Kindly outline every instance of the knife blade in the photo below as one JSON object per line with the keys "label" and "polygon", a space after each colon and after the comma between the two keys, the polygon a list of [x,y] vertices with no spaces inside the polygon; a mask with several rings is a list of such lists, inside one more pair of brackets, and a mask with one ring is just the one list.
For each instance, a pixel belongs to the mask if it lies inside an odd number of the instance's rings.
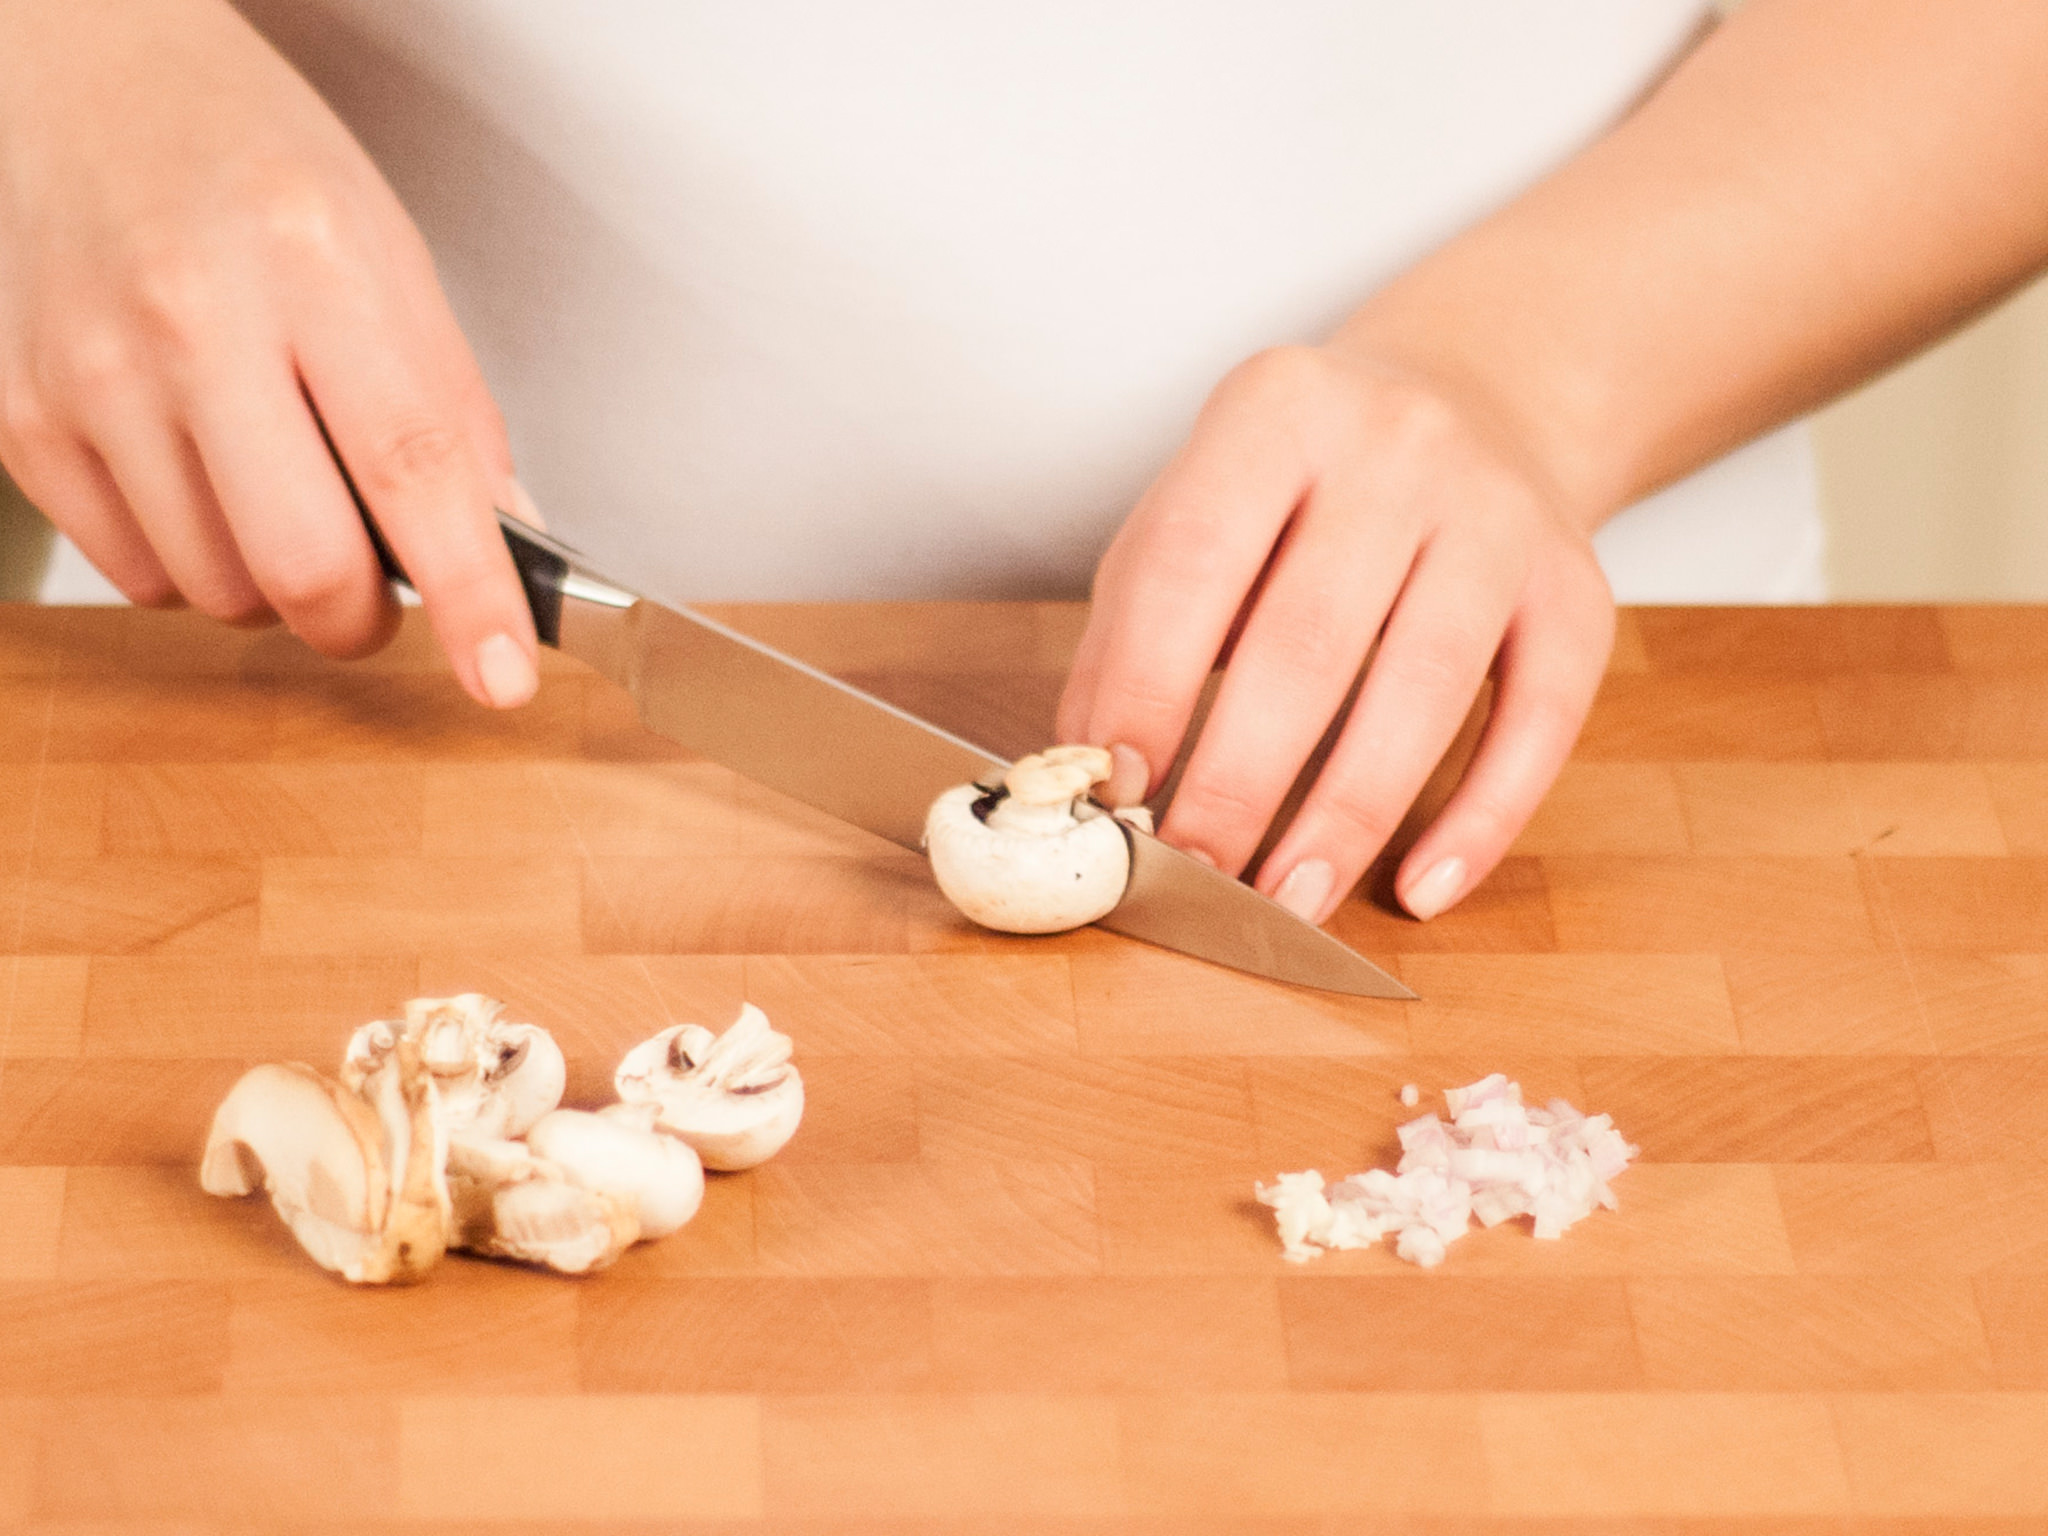
{"label": "knife blade", "polygon": [[[704,615],[645,599],[591,569],[575,550],[500,512],[500,522],[542,641],[586,662],[628,691],[646,727],[753,780],[909,849],[920,849],[926,809],[946,788],[999,773],[1007,760]],[[1123,902],[1097,926],[1247,972],[1325,990],[1377,998],[1412,999],[1412,991],[1348,947],[1240,882],[1127,825],[1133,869]],[[372,525],[380,560],[394,580],[405,579]]]}

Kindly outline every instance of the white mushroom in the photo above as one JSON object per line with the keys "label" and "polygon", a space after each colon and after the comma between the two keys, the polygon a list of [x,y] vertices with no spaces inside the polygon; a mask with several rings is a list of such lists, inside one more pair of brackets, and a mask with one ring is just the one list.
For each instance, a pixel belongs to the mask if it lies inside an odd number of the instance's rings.
{"label": "white mushroom", "polygon": [[[924,841],[940,889],[967,918],[987,928],[1014,933],[1052,933],[1079,927],[1111,912],[1122,898],[1129,874],[1130,852],[1125,833],[1114,818],[1087,798],[1090,787],[1111,777],[1112,760],[1105,748],[1061,746],[1016,761],[995,790],[976,784],[960,785],[941,794],[928,812]],[[1128,819],[1145,826],[1135,812]]]}
{"label": "white mushroom", "polygon": [[350,1083],[384,1057],[400,1033],[416,1039],[428,1070],[433,1074],[443,1129],[456,1136],[517,1137],[560,1102],[567,1075],[563,1054],[548,1032],[536,1025],[503,1021],[503,1004],[475,992],[449,998],[419,998],[406,1003],[403,1023],[378,1022],[363,1026],[351,1037],[342,1068],[343,1082]]}
{"label": "white mushroom", "polygon": [[200,1170],[201,1187],[218,1196],[245,1196],[263,1188],[299,1243],[322,1266],[353,1282],[376,1284],[417,1280],[443,1255],[450,1221],[450,1197],[442,1168],[447,1146],[436,1121],[433,1084],[415,1043],[400,1039],[352,1085],[336,1084],[300,1064],[254,1067],[237,1081],[215,1113]]}
{"label": "white mushroom", "polygon": [[707,1168],[730,1171],[756,1166],[781,1149],[795,1132],[804,1108],[802,1080],[791,1062],[792,1042],[773,1029],[759,1008],[746,1003],[734,1024],[720,1036],[694,1023],[668,1028],[628,1052],[615,1075],[615,1088],[624,1104],[654,1106],[654,1126],[687,1142]]}
{"label": "white mushroom", "polygon": [[450,1152],[449,1185],[453,1201],[453,1245],[473,1253],[540,1265],[568,1274],[587,1274],[608,1266],[641,1235],[633,1200],[584,1187],[569,1180],[558,1166],[536,1157],[521,1142],[480,1140],[456,1143]]}
{"label": "white mushroom", "polygon": [[697,1212],[704,1194],[703,1166],[696,1152],[680,1138],[654,1130],[655,1105],[615,1105],[599,1113],[559,1108],[544,1116],[528,1133],[527,1144],[537,1157],[558,1167],[571,1184],[633,1202],[641,1239],[661,1238],[683,1226]]}

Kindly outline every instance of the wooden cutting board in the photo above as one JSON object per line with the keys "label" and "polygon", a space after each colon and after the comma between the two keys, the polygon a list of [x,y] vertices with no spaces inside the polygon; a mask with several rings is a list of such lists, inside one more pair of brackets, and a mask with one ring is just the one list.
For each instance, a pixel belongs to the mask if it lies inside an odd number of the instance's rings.
{"label": "wooden cutting board", "polygon": [[[331,667],[286,640],[150,613],[0,609],[0,1528],[56,1532],[476,1528],[858,1532],[1482,1532],[2019,1532],[2048,1518],[2048,612],[2004,609],[1661,610],[1626,614],[1611,676],[1561,783],[1508,862],[1461,911],[1423,927],[1355,903],[1333,925],[1423,995],[1402,1005],[1293,992],[1095,932],[1027,942],[966,931],[933,894],[917,859],[778,800],[643,733],[609,684],[556,659],[533,707],[493,718],[461,701],[416,624],[375,661]],[[572,1058],[571,1098],[598,1098],[621,1051],[671,1019],[723,1025],[749,997],[796,1039],[811,1106],[798,1140],[767,1168],[714,1180],[697,1221],[586,1283],[454,1259],[412,1291],[360,1293],[312,1270],[263,1204],[202,1197],[191,1169],[212,1105],[247,1062],[297,1058],[332,1066],[348,1029],[413,995],[477,988],[554,1029]],[[1284,1169],[1347,1173],[1388,1159],[1404,1082],[1434,1091],[1495,1069],[1614,1118],[1644,1152],[1608,1213],[1545,1245],[1519,1224],[1465,1238],[1435,1274],[1369,1252],[1286,1266],[1251,1185]],[[752,609],[728,617],[1005,749],[1039,743],[1079,617],[1063,606]]]}

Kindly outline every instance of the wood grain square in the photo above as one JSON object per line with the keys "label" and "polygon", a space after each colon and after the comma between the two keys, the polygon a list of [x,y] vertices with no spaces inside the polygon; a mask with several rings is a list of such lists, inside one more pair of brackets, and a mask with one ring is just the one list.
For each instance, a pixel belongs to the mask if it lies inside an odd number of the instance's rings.
{"label": "wood grain square", "polygon": [[1836,764],[1836,769],[1847,788],[1856,824],[1856,850],[1874,857],[1939,855],[2001,857],[2009,850],[1985,769],[1977,764],[1886,762]]}
{"label": "wood grain square", "polygon": [[49,682],[0,678],[0,762],[17,765],[32,775],[35,766],[49,758],[50,725],[54,716],[55,690]]}
{"label": "wood grain square", "polygon": [[2048,762],[1990,762],[1982,765],[1996,812],[2009,852],[2018,855],[2048,855]]}
{"label": "wood grain square", "polygon": [[931,1384],[931,1312],[927,1282],[920,1280],[817,1280],[784,1278],[631,1280],[612,1275],[602,1285],[579,1288],[576,1340],[582,1390],[599,1393],[706,1393],[756,1391],[779,1393],[867,1393],[923,1389]]}
{"label": "wood grain square", "polygon": [[803,1054],[937,1056],[1070,1054],[1078,1049],[1073,980],[1066,955],[922,955],[752,956],[744,961],[746,994],[796,1039]]}
{"label": "wood grain square", "polygon": [[[1133,1165],[1102,1167],[1095,1174],[1095,1199],[1100,1221],[1102,1269],[1111,1275],[1277,1275],[1283,1268],[1271,1211],[1255,1202],[1254,1185],[1280,1171],[1249,1162],[1235,1169],[1196,1166],[1184,1169]],[[1349,1254],[1336,1257],[1355,1262],[1366,1256]]]}
{"label": "wood grain square", "polygon": [[601,857],[582,864],[582,947],[590,953],[901,953],[907,948],[906,904],[912,891],[930,887],[923,863],[906,856],[876,861],[825,858],[660,860]]}
{"label": "wood grain square", "polygon": [[352,957],[229,957],[147,955],[95,957],[85,1000],[83,1050],[87,1056],[145,1059],[232,1056],[268,1061],[299,1060],[332,1074],[354,1029],[374,1019],[398,1017],[403,1002],[417,992],[417,965],[409,959],[359,959]]}
{"label": "wood grain square", "polygon": [[221,1389],[227,1343],[228,1297],[221,1284],[170,1280],[86,1283],[67,1280],[0,1282],[0,1396],[202,1394]]}
{"label": "wood grain square", "polygon": [[[1259,1162],[1275,1171],[1316,1167],[1335,1178],[1373,1166],[1391,1166],[1400,1156],[1396,1127],[1417,1117],[1444,1114],[1441,1090],[1475,1081],[1496,1070],[1522,1085],[1526,1102],[1543,1103],[1556,1096],[1584,1104],[1584,1091],[1575,1062],[1560,1058],[1513,1056],[1491,1049],[1468,1057],[1404,1057],[1361,1060],[1304,1058],[1253,1061],[1250,1066]],[[1419,1088],[1419,1103],[1411,1108],[1400,1101],[1400,1090],[1409,1083]]]}
{"label": "wood grain square", "polygon": [[924,1156],[932,1160],[1016,1159],[1033,1163],[1069,1159],[1105,1164],[1230,1162],[1250,1156],[1254,1145],[1250,1094],[1243,1064],[1235,1060],[1155,1058],[1103,1061],[1081,1058],[1002,1059],[982,1057],[917,1062],[917,1117]]}
{"label": "wood grain square", "polygon": [[1614,1182],[1619,1211],[1594,1213],[1557,1242],[1534,1241],[1524,1220],[1462,1238],[1446,1262],[1453,1273],[1543,1276],[1693,1274],[1743,1275],[1789,1273],[1794,1269],[1793,1253],[1777,1189],[1769,1169],[1750,1165],[1634,1164]]}
{"label": "wood grain square", "polygon": [[196,1161],[215,1107],[245,1066],[242,1061],[196,1058],[167,1062],[127,1060],[17,1060],[0,1069],[0,1164],[134,1164]]}
{"label": "wood grain square", "polygon": [[50,712],[47,750],[50,761],[87,763],[208,762],[254,761],[269,755],[274,741],[280,695],[267,686],[237,681],[188,678],[170,696],[160,681],[127,674],[69,680],[57,689]]}
{"label": "wood grain square", "polygon": [[1967,1390],[1993,1386],[1991,1354],[1968,1281],[1949,1277],[1758,1276],[1738,1278],[1637,1276],[1628,1281],[1628,1299],[1648,1386],[1686,1391]]}
{"label": "wood grain square", "polygon": [[2032,1162],[2048,1164],[2048,1056],[2010,1058],[1982,1057],[1940,1058],[1917,1064],[1937,1157],[1946,1162]]}
{"label": "wood grain square", "polygon": [[703,762],[634,764],[567,762],[431,764],[425,771],[422,810],[424,851],[431,854],[494,855],[553,854],[691,858],[739,851],[735,780],[729,771]]}
{"label": "wood grain square", "polygon": [[1499,1395],[1484,1399],[1478,1407],[1494,1512],[1530,1516],[1672,1516],[1713,1517],[1848,1513],[1852,1504],[1827,1402],[1816,1395],[1615,1394]]}
{"label": "wood grain square", "polygon": [[88,990],[89,958],[83,955],[54,956],[0,956],[0,1062],[10,1057],[56,1057],[77,1055],[82,1046]]}
{"label": "wood grain square", "polygon": [[2025,951],[2039,947],[2048,928],[2048,858],[1961,859],[1929,858],[1906,861],[1863,861],[1861,866],[1874,916],[1893,943],[1906,948],[1972,951]]}
{"label": "wood grain square", "polygon": [[1191,1517],[1220,1508],[1264,1515],[1367,1513],[1468,1513],[1487,1505],[1487,1486],[1476,1400],[1457,1394],[1288,1393],[1186,1394],[1124,1401],[1121,1416],[1124,1460],[1134,1508]]}
{"label": "wood grain square", "polygon": [[1131,1393],[1282,1389],[1288,1385],[1287,1351],[1272,1282],[1263,1278],[1177,1277],[1169,1279],[1119,1278],[938,1281],[933,1286],[931,1320],[934,1381],[943,1390],[975,1392],[1070,1392]]}
{"label": "wood grain square", "polygon": [[1417,1052],[1438,1053],[1503,1051],[1536,1054],[1619,1051],[1654,1054],[1734,1051],[1740,1047],[1724,975],[1713,954],[1458,955],[1404,957],[1403,976],[1422,998],[1409,1006],[1411,1039]]}
{"label": "wood grain square", "polygon": [[400,1288],[352,1287],[304,1263],[288,1274],[233,1281],[223,1387],[229,1392],[278,1397],[333,1394],[560,1393],[577,1390],[576,1293],[552,1276],[461,1258],[449,1258],[424,1285]]}
{"label": "wood grain square", "polygon": [[575,861],[561,858],[278,858],[264,861],[260,905],[261,949],[271,955],[416,955],[424,951],[469,948],[517,953],[574,950],[580,946],[584,873]]}
{"label": "wood grain square", "polygon": [[1786,761],[1819,760],[1828,757],[1815,683],[1732,677],[1669,675],[1610,675],[1604,680],[1573,751],[1576,761],[1668,762],[1710,760]]}
{"label": "wood grain square", "polygon": [[1974,1281],[1975,1296],[1988,1344],[1997,1386],[2008,1390],[2048,1390],[2048,1276],[1986,1276]]}
{"label": "wood grain square", "polygon": [[1808,1055],[1856,1056],[1871,1052],[1930,1053],[1936,1048],[1929,1013],[1906,958],[1900,954],[1784,955],[1729,953],[1722,958],[1744,1051],[1759,1056]]}
{"label": "wood grain square", "polygon": [[1550,854],[1681,854],[1691,849],[1690,834],[1673,766],[1662,763],[1567,761],[1532,818],[1515,839],[1511,853],[1527,856]]}
{"label": "wood grain square", "polygon": [[1445,1273],[1421,1283],[1407,1276],[1297,1276],[1280,1281],[1280,1309],[1285,1322],[1289,1384],[1300,1390],[1472,1392],[1630,1390],[1643,1386],[1627,1296],[1619,1278],[1473,1278]]}
{"label": "wood grain square", "polygon": [[170,952],[249,955],[256,951],[259,874],[255,861],[225,858],[104,857],[39,861],[30,874],[17,947],[22,953],[111,954]]}
{"label": "wood grain square", "polygon": [[1829,755],[1839,760],[2039,760],[2048,757],[2048,701],[2038,680],[2028,676],[1921,676],[1869,674],[1834,678],[1818,684],[1818,706]]}
{"label": "wood grain square", "polygon": [[1693,953],[1731,949],[1755,952],[1835,952],[1873,949],[1876,942],[1854,861],[1844,858],[1555,858],[1544,859],[1559,949]]}
{"label": "wood grain square", "polygon": [[1924,1013],[1937,1050],[1944,1054],[2037,1054],[2048,1052],[2048,954],[2001,954],[1909,953],[1905,957],[1916,1003]]}
{"label": "wood grain square", "polygon": [[1937,1154],[1914,1060],[1875,1056],[1864,1058],[1600,1058],[1581,1062],[1588,1103],[1609,1114],[1650,1161],[1774,1163],[1810,1162],[1855,1163],[1930,1162]]}
{"label": "wood grain square", "polygon": [[1962,671],[1991,672],[2048,670],[2048,627],[2041,623],[2040,611],[2036,606],[1983,603],[1939,606],[1933,612],[1943,632],[1953,666]]}
{"label": "wood grain square", "polygon": [[22,1167],[0,1166],[0,1231],[7,1234],[5,1242],[0,1244],[0,1281],[44,1281],[56,1274],[59,1235],[64,1205],[64,1169],[56,1167]]}
{"label": "wood grain square", "polygon": [[1111,946],[1074,952],[1070,957],[1075,1015],[1082,1051],[1097,1056],[1178,1055],[1375,1055],[1407,1049],[1406,1004],[1345,997],[1275,983],[1128,940]]}
{"label": "wood grain square", "polygon": [[2048,1516],[2048,1477],[2043,1476],[2043,1448],[2048,1446],[2048,1394],[1850,1394],[1835,1401],[1835,1415],[1857,1509],[1870,1514],[1893,1516]]}
{"label": "wood grain square", "polygon": [[253,1276],[309,1276],[308,1261],[266,1198],[226,1199],[205,1195],[196,1178],[197,1151],[206,1121],[198,1122],[185,1160],[156,1166],[74,1166],[67,1171],[57,1272],[68,1281],[144,1281],[155,1279],[238,1280]]}
{"label": "wood grain square", "polygon": [[758,1406],[749,1396],[535,1396],[415,1397],[400,1401],[398,1512],[411,1520],[661,1520],[758,1517],[762,1511],[761,1421]]}
{"label": "wood grain square", "polygon": [[1991,1272],[2048,1274],[2048,1185],[2038,1165],[1963,1164],[1873,1166],[1785,1165],[1773,1170],[1798,1271],[1809,1274],[1970,1275]]}
{"label": "wood grain square", "polygon": [[273,756],[283,760],[468,761],[574,757],[579,741],[586,684],[580,676],[551,677],[530,702],[517,710],[493,711],[472,702],[450,674],[360,673],[334,669],[320,672],[278,688]]}
{"label": "wood grain square", "polygon": [[904,1059],[823,1056],[798,1064],[805,1080],[805,1117],[793,1140],[776,1157],[783,1163],[880,1163],[912,1160],[927,1151],[928,1123],[921,1117],[912,1064]]}
{"label": "wood grain square", "polygon": [[0,606],[0,678],[47,678],[61,672],[74,672],[92,667],[104,670],[116,663],[120,649],[121,621],[111,616],[119,610],[9,603]]}
{"label": "wood grain square", "polygon": [[1607,673],[1641,674],[1650,671],[1650,663],[1640,623],[1641,609],[1632,606],[1618,609],[1616,613],[1615,634],[1606,667]]}
{"label": "wood grain square", "polygon": [[389,764],[157,763],[112,765],[106,772],[103,847],[107,853],[172,856],[405,855],[421,851],[421,776],[418,768]]}
{"label": "wood grain square", "polygon": [[1370,956],[1438,951],[1543,952],[1558,948],[1548,885],[1542,860],[1511,856],[1503,859],[1490,876],[1451,910],[1425,924],[1368,899],[1363,891],[1354,891],[1325,925],[1334,936]]}
{"label": "wood grain square", "polygon": [[1845,671],[1942,672],[1953,667],[1945,625],[1932,609],[1891,605],[1872,606],[1832,603],[1824,605],[1763,606],[1747,608],[1699,607],[1645,607],[1635,614],[1652,669],[1663,674],[1693,672],[1717,675],[1824,676]]}
{"label": "wood grain square", "polygon": [[777,1516],[945,1517],[978,1514],[1033,1518],[1075,1516],[1120,1508],[1123,1493],[1115,1408],[1108,1402],[1072,1397],[944,1394],[931,1396],[773,1397],[761,1403],[761,1433],[767,1509]]}
{"label": "wood grain square", "polygon": [[107,770],[98,764],[31,763],[15,764],[0,762],[0,853],[84,858],[101,852],[101,829]]}
{"label": "wood grain square", "polygon": [[1849,788],[1838,765],[1826,763],[1678,763],[1674,769],[1694,851],[1707,855],[1844,856],[1859,851],[1864,839]]}
{"label": "wood grain square", "polygon": [[32,1511],[44,1405],[39,1399],[0,1399],[0,1522],[20,1523],[28,1521]]}
{"label": "wood grain square", "polygon": [[54,1402],[46,1411],[36,1507],[42,1517],[58,1520],[199,1516],[225,1522],[244,1521],[272,1531],[287,1521],[357,1524],[392,1513],[397,1485],[397,1415],[389,1400],[335,1397],[278,1398],[211,1395],[200,1397],[145,1397]]}
{"label": "wood grain square", "polygon": [[811,1276],[920,1276],[1091,1274],[1101,1269],[1093,1177],[1087,1167],[1057,1164],[941,1163],[770,1165],[755,1171],[756,1238],[761,1269],[768,1274]]}

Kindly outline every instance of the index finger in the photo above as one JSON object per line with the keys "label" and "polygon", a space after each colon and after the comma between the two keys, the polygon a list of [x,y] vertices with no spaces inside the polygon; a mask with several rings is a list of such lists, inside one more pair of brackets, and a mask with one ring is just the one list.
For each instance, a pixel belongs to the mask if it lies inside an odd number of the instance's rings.
{"label": "index finger", "polygon": [[309,396],[363,502],[417,591],[458,678],[478,701],[505,709],[525,702],[537,689],[536,638],[532,617],[494,515],[495,480],[476,441],[464,385],[451,385],[446,364],[392,344],[401,327],[325,324],[300,341],[296,360]]}

